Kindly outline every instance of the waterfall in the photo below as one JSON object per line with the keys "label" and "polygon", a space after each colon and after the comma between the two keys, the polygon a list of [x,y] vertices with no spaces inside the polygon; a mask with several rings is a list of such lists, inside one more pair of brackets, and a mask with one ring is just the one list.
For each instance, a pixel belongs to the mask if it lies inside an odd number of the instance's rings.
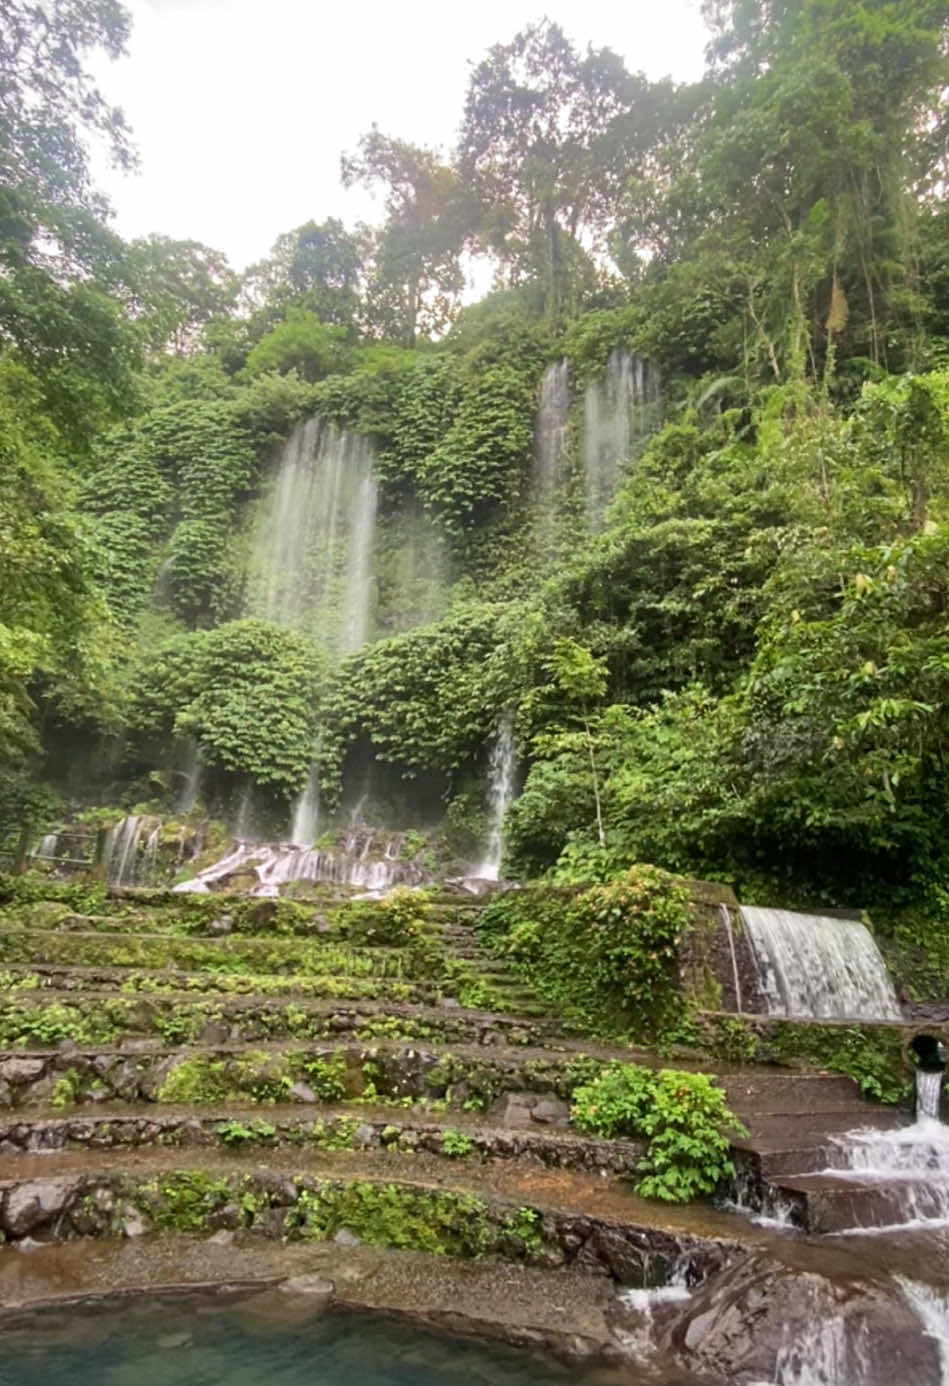
{"label": "waterfall", "polygon": [[501,722],[489,757],[489,832],[485,856],[477,872],[478,878],[498,881],[503,851],[503,830],[504,818],[513,796],[516,755],[513,731],[513,716],[507,712]]}
{"label": "waterfall", "polygon": [[898,1274],[895,1278],[902,1291],[907,1302],[917,1315],[921,1323],[924,1335],[934,1341],[938,1346],[942,1386],[949,1386],[949,1294],[934,1287]]}
{"label": "waterfall", "polygon": [[59,835],[56,833],[51,833],[43,836],[33,854],[34,859],[50,861],[56,859],[59,840]]}
{"label": "waterfall", "polygon": [[138,815],[128,815],[108,831],[106,843],[104,863],[109,884],[118,887],[130,886],[136,883],[138,868],[138,853],[143,824],[143,820]]}
{"label": "waterfall", "polygon": [[881,955],[867,928],[860,921],[742,905],[740,914],[756,954],[761,989],[769,1014],[808,1019],[830,1018],[876,1020],[900,1020],[902,1013]]}
{"label": "waterfall", "polygon": [[187,756],[183,773],[177,808],[181,814],[188,814],[194,807],[197,802],[200,786],[202,767],[197,746],[194,742],[187,742]]}
{"label": "waterfall", "polygon": [[618,344],[610,354],[604,379],[588,384],[584,393],[583,457],[585,480],[587,521],[589,531],[595,532],[602,528],[606,510],[615,495],[622,468],[657,422],[657,407],[660,400],[659,376],[656,368]]}
{"label": "waterfall", "polygon": [[298,847],[311,847],[316,836],[319,810],[319,781],[315,764],[311,769],[306,788],[297,800],[294,810],[291,831],[291,843]]}
{"label": "waterfall", "polygon": [[570,402],[570,374],[568,361],[562,360],[549,366],[543,377],[534,421],[531,487],[531,502],[536,530],[542,539],[549,539],[556,519],[558,495],[563,480],[567,453],[567,436]]}
{"label": "waterfall", "polygon": [[146,840],[139,875],[139,881],[143,884],[150,884],[154,882],[157,866],[157,856],[160,837],[160,825],[156,825],[151,832]]}
{"label": "waterfall", "polygon": [[[371,635],[374,581],[373,559],[378,493],[371,447],[366,438],[314,417],[297,427],[283,450],[269,501],[262,506],[253,543],[248,580],[250,610],[274,622],[310,635],[338,655],[354,653]],[[314,766],[294,808],[291,833],[294,844],[309,845],[315,836],[319,790]]]}
{"label": "waterfall", "polygon": [[843,1316],[826,1303],[815,1303],[813,1316],[806,1322],[789,1324],[777,1354],[774,1376],[776,1386],[851,1386],[868,1379],[871,1347],[866,1324],[859,1325],[855,1332],[848,1333]]}
{"label": "waterfall", "polygon": [[938,1121],[940,1117],[940,1108],[944,1074],[942,1070],[927,1070],[917,1067],[916,1076],[916,1114],[918,1122],[927,1119]]}
{"label": "waterfall", "polygon": [[338,654],[359,649],[369,634],[372,588],[372,551],[377,511],[377,486],[369,440],[315,417],[297,427],[281,454],[272,492],[260,508],[248,569],[248,610],[271,621],[312,635]]}

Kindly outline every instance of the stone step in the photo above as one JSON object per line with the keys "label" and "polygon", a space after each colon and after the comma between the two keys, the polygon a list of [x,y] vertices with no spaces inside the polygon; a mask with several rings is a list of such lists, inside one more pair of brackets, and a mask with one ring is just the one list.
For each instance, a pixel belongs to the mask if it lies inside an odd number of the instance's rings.
{"label": "stone step", "polygon": [[432,1006],[386,1001],[294,998],[257,995],[215,998],[180,992],[131,995],[117,988],[85,988],[81,990],[18,990],[0,1010],[0,1047],[9,1048],[32,1042],[53,1045],[69,1039],[78,1043],[114,1043],[127,1036],[159,1036],[170,1042],[250,1042],[272,1039],[342,1037],[370,1039],[376,1036],[471,1044],[551,1044],[564,1037],[555,1020],[464,1008],[454,1001]]}
{"label": "stone step", "polygon": [[130,1151],[119,1158],[115,1151],[0,1158],[0,1227],[8,1241],[27,1245],[86,1237],[140,1237],[154,1231],[181,1231],[191,1234],[252,1234],[294,1242],[332,1238],[467,1257],[491,1256],[554,1268],[566,1266],[631,1285],[652,1284],[687,1266],[691,1281],[699,1281],[740,1254],[735,1218],[709,1212],[704,1235],[684,1229],[681,1214],[637,1199],[618,1181],[569,1170],[544,1171],[533,1161],[494,1162],[482,1167],[377,1152],[323,1151],[302,1157],[300,1152],[270,1151],[265,1161],[201,1150]]}
{"label": "stone step", "polygon": [[869,1125],[881,1130],[895,1129],[907,1124],[910,1114],[899,1108],[876,1107],[868,1112],[861,1108],[854,1121],[848,1113],[815,1114],[804,1123],[797,1117],[752,1119],[750,1138],[733,1141],[734,1147],[753,1160],[761,1177],[772,1180],[780,1175],[812,1172],[827,1168],[832,1158],[831,1141],[855,1129]]}
{"label": "stone step", "polygon": [[946,1194],[923,1180],[904,1180],[870,1181],[822,1172],[779,1177],[774,1184],[777,1193],[787,1199],[799,1201],[802,1207],[800,1225],[811,1233],[834,1233],[856,1229],[875,1229],[903,1224],[909,1221],[944,1220],[946,1215]]}
{"label": "stone step", "polygon": [[323,1105],[316,1109],[298,1104],[277,1104],[266,1107],[229,1104],[156,1106],[151,1104],[102,1106],[68,1114],[48,1108],[0,1115],[0,1157],[82,1150],[137,1150],[158,1148],[260,1151],[289,1147],[306,1152],[322,1150],[376,1150],[398,1155],[417,1153],[450,1161],[533,1160],[550,1167],[632,1175],[644,1152],[643,1142],[589,1138],[566,1127],[568,1105],[537,1095],[519,1094],[501,1101],[484,1117],[465,1112],[439,1113],[420,1106],[411,1110],[356,1104]]}
{"label": "stone step", "polygon": [[378,1095],[401,1100],[444,1099],[459,1107],[469,1103],[485,1106],[503,1093],[515,1091],[552,1092],[565,1099],[590,1072],[590,1060],[610,1058],[616,1051],[583,1049],[567,1041],[561,1049],[475,1045],[450,1045],[418,1041],[381,1041],[348,1043],[281,1041],[173,1046],[149,1038],[116,1045],[23,1049],[0,1057],[0,1105],[18,1109],[49,1103],[65,1107],[108,1101],[130,1102],[235,1101],[268,1103],[286,1098],[306,1102]]}
{"label": "stone step", "polygon": [[760,1069],[746,1069],[723,1078],[732,1109],[739,1115],[757,1121],[767,1118],[797,1115],[852,1114],[858,1119],[860,1114],[880,1110],[877,1106],[863,1099],[856,1082],[844,1076],[819,1072],[801,1072],[771,1071]]}
{"label": "stone step", "polygon": [[290,974],[349,975],[424,979],[432,975],[432,962],[415,950],[402,948],[358,947],[331,939],[303,942],[298,939],[235,936],[201,939],[159,934],[62,933],[55,931],[1,929],[0,934],[0,964],[41,962],[76,965],[163,968],[168,967],[187,970],[222,969],[253,971],[265,974]]}
{"label": "stone step", "polygon": [[151,995],[178,991],[196,995],[240,995],[325,998],[329,999],[394,1001],[436,1005],[446,985],[433,980],[413,980],[314,973],[306,976],[211,970],[196,972],[175,968],[152,968],[34,962],[30,964],[0,964],[0,977],[8,994],[37,988],[80,992],[88,988],[116,988],[127,994]]}

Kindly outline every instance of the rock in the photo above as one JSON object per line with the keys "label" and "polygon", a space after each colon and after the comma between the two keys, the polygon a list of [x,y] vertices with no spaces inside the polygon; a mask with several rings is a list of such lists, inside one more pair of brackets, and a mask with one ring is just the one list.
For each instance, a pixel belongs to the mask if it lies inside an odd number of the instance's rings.
{"label": "rock", "polygon": [[369,1123],[362,1123],[356,1130],[354,1136],[355,1144],[360,1147],[367,1148],[375,1144],[376,1135],[374,1126]]}
{"label": "rock", "polygon": [[122,1226],[122,1232],[126,1238],[135,1238],[143,1235],[148,1231],[148,1226],[144,1219],[135,1214],[131,1214],[124,1222]]}
{"label": "rock", "polygon": [[316,1103],[318,1099],[316,1094],[311,1087],[302,1081],[298,1081],[291,1086],[287,1094],[290,1100],[302,1103]]}
{"label": "rock", "polygon": [[7,1193],[3,1207],[3,1226],[9,1235],[17,1238],[40,1227],[47,1225],[66,1209],[73,1197],[78,1183],[73,1180],[36,1180],[14,1186]]}
{"label": "rock", "polygon": [[553,1094],[544,1094],[539,1097],[531,1109],[531,1117],[534,1122],[562,1126],[568,1125],[570,1117],[570,1105]]}
{"label": "rock", "polygon": [[233,930],[233,917],[229,914],[222,914],[211,921],[208,927],[208,933],[213,936],[224,936],[230,934]]}
{"label": "rock", "polygon": [[0,1063],[0,1076],[7,1082],[13,1085],[20,1085],[33,1082],[41,1076],[45,1067],[45,1060],[38,1058],[24,1058],[9,1058]]}
{"label": "rock", "polygon": [[233,1230],[222,1228],[207,1238],[208,1245],[218,1246],[230,1246],[234,1241],[235,1235]]}
{"label": "rock", "polygon": [[532,1113],[537,1094],[525,1092],[507,1092],[500,1097],[489,1107],[490,1115],[503,1127],[518,1129],[529,1128],[533,1123]]}
{"label": "rock", "polygon": [[210,1132],[206,1132],[198,1118],[189,1118],[178,1129],[178,1143],[180,1147],[186,1149],[195,1148],[214,1143],[214,1137]]}
{"label": "rock", "polygon": [[861,1386],[893,1386],[894,1382],[940,1381],[937,1342],[921,1333],[919,1319],[896,1286],[855,1282],[843,1287],[820,1274],[786,1266],[765,1257],[752,1256],[711,1277],[681,1306],[661,1334],[660,1348],[672,1346],[691,1372],[729,1380],[812,1381],[827,1379],[823,1373],[831,1357],[835,1365],[835,1381],[860,1381]]}
{"label": "rock", "polygon": [[184,1333],[162,1335],[157,1338],[156,1345],[160,1350],[173,1350],[182,1348],[190,1345],[192,1341],[191,1333],[183,1332]]}
{"label": "rock", "polygon": [[310,1299],[328,1303],[335,1291],[335,1286],[332,1282],[316,1274],[305,1274],[289,1278],[279,1284],[279,1291],[286,1294],[306,1296]]}
{"label": "rock", "polygon": [[227,1044],[232,1038],[232,1028],[227,1022],[220,1020],[210,1020],[202,1028],[198,1037],[200,1043],[208,1045],[220,1045]]}
{"label": "rock", "polygon": [[346,1248],[350,1248],[358,1246],[362,1244],[362,1239],[360,1238],[347,1227],[340,1227],[334,1235],[332,1241],[337,1245]]}

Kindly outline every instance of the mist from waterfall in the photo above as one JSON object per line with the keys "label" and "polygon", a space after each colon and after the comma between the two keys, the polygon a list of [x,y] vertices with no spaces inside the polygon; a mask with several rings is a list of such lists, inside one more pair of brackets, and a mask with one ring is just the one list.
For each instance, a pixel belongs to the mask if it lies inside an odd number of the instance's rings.
{"label": "mist from waterfall", "polygon": [[610,355],[604,377],[586,386],[583,404],[583,456],[587,525],[590,532],[597,532],[604,527],[606,510],[616,493],[624,465],[638,450],[643,440],[655,428],[661,399],[659,372],[653,365],[618,344]]}
{"label": "mist from waterfall", "polygon": [[505,815],[513,798],[516,761],[516,752],[513,730],[513,717],[507,713],[502,720],[492,747],[489,760],[489,831],[485,856],[476,874],[483,880],[498,880],[503,854],[503,828]]}

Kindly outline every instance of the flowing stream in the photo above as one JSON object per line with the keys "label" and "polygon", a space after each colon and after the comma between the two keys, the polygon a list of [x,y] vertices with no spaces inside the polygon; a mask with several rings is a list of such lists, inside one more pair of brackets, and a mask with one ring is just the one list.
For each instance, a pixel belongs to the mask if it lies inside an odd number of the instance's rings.
{"label": "flowing stream", "polygon": [[800,1019],[824,1019],[900,1020],[902,1013],[879,949],[865,925],[855,920],[742,905],[740,915],[755,952],[759,970],[759,982],[769,1013]]}

